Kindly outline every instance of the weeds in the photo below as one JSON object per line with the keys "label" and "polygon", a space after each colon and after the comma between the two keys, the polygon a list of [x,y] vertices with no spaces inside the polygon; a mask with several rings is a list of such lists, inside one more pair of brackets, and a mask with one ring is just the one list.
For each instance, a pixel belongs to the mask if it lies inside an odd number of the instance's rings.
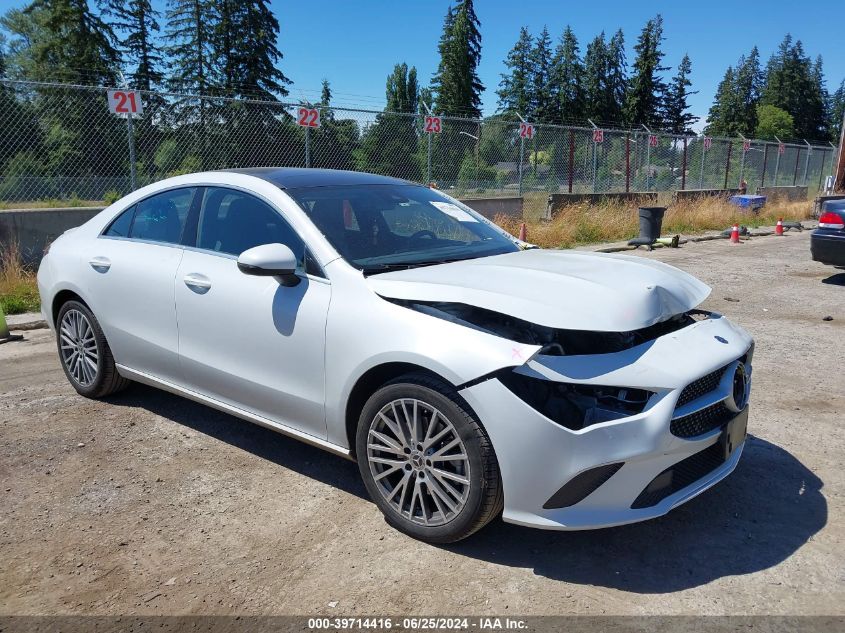
{"label": "weeds", "polygon": [[[557,211],[551,221],[539,220],[534,213],[525,213],[528,241],[544,248],[568,248],[584,244],[627,240],[637,236],[639,232],[639,222],[636,206],[620,206],[616,204],[593,205],[586,203],[568,205]],[[809,218],[811,213],[811,204],[807,202],[775,202],[764,208],[757,214],[745,212],[724,200],[712,199],[679,202],[669,206],[664,217],[662,228],[662,235],[702,233],[711,230],[723,230],[735,222],[739,224],[754,228],[764,225],[772,225],[780,218],[799,221]],[[494,221],[515,236],[519,233],[521,219],[498,215]]]}
{"label": "weeds", "polygon": [[35,269],[23,264],[19,247],[15,241],[11,243],[0,246],[0,304],[5,314],[16,314],[33,311],[38,311],[40,307],[40,300],[37,288]]}

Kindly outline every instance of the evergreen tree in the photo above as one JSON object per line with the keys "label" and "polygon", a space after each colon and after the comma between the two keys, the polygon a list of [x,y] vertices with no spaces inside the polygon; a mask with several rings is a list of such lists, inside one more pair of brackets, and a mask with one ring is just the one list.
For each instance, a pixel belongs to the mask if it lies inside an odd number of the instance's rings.
{"label": "evergreen tree", "polygon": [[733,67],[729,66],[717,89],[714,101],[708,113],[708,123],[705,130],[708,135],[735,137],[742,133],[750,135],[751,131],[746,128],[743,118],[743,110],[742,105],[737,97],[737,93],[735,89],[736,74]]}
{"label": "evergreen tree", "polygon": [[757,126],[757,110],[763,85],[763,77],[760,64],[758,47],[754,46],[748,56],[742,56],[737,63],[733,89],[735,93],[735,100],[739,109],[734,115],[737,119],[738,131],[744,135],[752,135]]}
{"label": "evergreen tree", "polygon": [[166,49],[170,60],[170,75],[168,83],[172,90],[206,95],[214,84],[214,76],[217,68],[213,46],[213,25],[218,21],[212,0],[168,0],[168,28],[166,32],[166,40],[172,44]]}
{"label": "evergreen tree", "polygon": [[375,121],[365,132],[361,141],[361,146],[357,153],[357,163],[360,170],[420,181],[421,172],[419,159],[417,155],[417,119],[416,115],[419,105],[419,87],[415,67],[408,68],[407,63],[395,64],[393,71],[386,79],[386,110],[377,116]]}
{"label": "evergreen tree", "polygon": [[834,143],[838,142],[840,138],[843,120],[845,116],[845,79],[840,84],[837,90],[830,95],[828,110],[829,114],[829,120],[830,138]]}
{"label": "evergreen tree", "polygon": [[691,72],[691,61],[686,53],[678,66],[678,71],[667,88],[662,117],[667,130],[675,134],[692,134],[691,125],[698,121],[699,117],[689,113],[688,97],[697,92],[689,90],[691,83],[689,76]]}
{"label": "evergreen tree", "polygon": [[263,100],[274,100],[289,93],[286,86],[292,82],[276,67],[283,56],[278,47],[279,22],[269,8],[267,0],[217,0],[218,17],[213,34],[213,46],[218,66],[222,75],[218,82],[226,96],[252,97]]}
{"label": "evergreen tree", "polygon": [[571,28],[567,26],[562,35],[554,55],[550,72],[551,93],[556,105],[555,109],[554,120],[565,121],[579,121],[583,119],[584,113],[584,98],[582,82],[583,68],[579,55],[579,49],[577,40]]}
{"label": "evergreen tree", "polygon": [[477,70],[481,54],[481,44],[480,23],[475,13],[473,0],[459,0],[455,8],[449,8],[445,19],[443,32],[439,44],[440,62],[432,84],[437,93],[436,111],[445,114],[464,116],[479,117],[481,103],[480,94],[485,89],[478,76]]}
{"label": "evergreen tree", "polygon": [[636,58],[633,65],[633,74],[626,97],[624,112],[626,121],[631,125],[661,125],[661,114],[666,87],[659,74],[669,69],[661,65],[663,54],[660,47],[663,40],[663,17],[659,14],[654,18],[650,19],[643,28],[634,47]]}
{"label": "evergreen tree", "polygon": [[612,104],[609,121],[619,122],[623,121],[623,107],[628,88],[627,65],[624,42],[624,34],[620,28],[610,40],[608,46],[608,88],[608,104]]}
{"label": "evergreen tree", "polygon": [[28,53],[31,57],[36,75],[30,78],[65,82],[82,82],[103,85],[115,85],[120,63],[119,54],[113,44],[115,37],[111,28],[90,9],[87,0],[35,0],[24,9],[25,14],[36,14],[41,37],[28,43]]}
{"label": "evergreen tree", "polygon": [[358,145],[358,127],[356,121],[349,119],[339,119],[331,107],[332,92],[328,80],[323,79],[321,88],[320,111],[321,126],[316,130],[312,130],[313,148],[313,163],[314,167],[351,170],[356,167],[354,154]]}
{"label": "evergreen tree", "polygon": [[162,84],[163,76],[161,69],[163,64],[156,38],[160,28],[158,23],[159,13],[154,10],[150,0],[108,0],[103,9],[105,14],[112,19],[111,26],[120,32],[118,39],[124,62],[131,65],[128,79],[130,87],[140,90],[150,91]]}
{"label": "evergreen tree", "polygon": [[530,90],[532,118],[538,122],[551,122],[556,114],[556,105],[553,100],[550,76],[552,64],[552,43],[548,30],[545,25],[541,33],[537,38],[535,45],[530,55],[531,65],[533,73]]}
{"label": "evergreen tree", "polygon": [[531,118],[533,114],[532,99],[532,82],[535,76],[532,52],[532,38],[527,28],[522,27],[517,41],[505,60],[505,66],[509,69],[509,73],[503,74],[497,94],[499,98],[498,105],[499,112],[505,113],[512,116],[517,113],[526,118]]}
{"label": "evergreen tree", "polygon": [[584,61],[584,78],[585,116],[595,122],[616,123],[621,122],[622,104],[618,97],[623,88],[625,72],[623,51],[620,32],[612,38],[613,48],[606,41],[604,31],[587,45]]}
{"label": "evergreen tree", "polygon": [[794,42],[788,33],[767,65],[765,87],[761,99],[762,104],[775,106],[789,113],[794,119],[796,137],[814,139],[827,138],[827,121],[825,115],[825,98],[820,60],[815,70],[800,41]]}

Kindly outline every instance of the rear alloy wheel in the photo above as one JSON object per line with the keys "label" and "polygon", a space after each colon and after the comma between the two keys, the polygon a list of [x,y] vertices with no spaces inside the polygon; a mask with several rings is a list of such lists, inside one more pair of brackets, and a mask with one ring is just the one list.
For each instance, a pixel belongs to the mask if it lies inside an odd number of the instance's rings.
{"label": "rear alloy wheel", "polygon": [[391,525],[417,539],[444,544],[462,539],[484,526],[502,509],[501,484],[496,460],[488,437],[463,400],[446,384],[423,375],[409,375],[387,385],[374,394],[363,408],[356,445],[360,469],[369,492]]}
{"label": "rear alloy wheel", "polygon": [[63,305],[59,312],[56,323],[57,343],[59,354],[63,369],[68,379],[77,392],[86,397],[97,398],[105,396],[125,388],[130,382],[118,374],[111,351],[99,324],[91,311],[82,302],[70,301]]}

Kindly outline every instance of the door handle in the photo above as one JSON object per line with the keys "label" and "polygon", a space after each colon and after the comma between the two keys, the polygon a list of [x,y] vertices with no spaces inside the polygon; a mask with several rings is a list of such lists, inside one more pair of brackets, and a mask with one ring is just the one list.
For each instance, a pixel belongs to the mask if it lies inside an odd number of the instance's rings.
{"label": "door handle", "polygon": [[89,265],[96,271],[100,273],[106,273],[110,268],[111,264],[110,260],[106,257],[101,256],[97,256],[89,259]]}
{"label": "door handle", "polygon": [[191,273],[186,275],[183,279],[184,282],[190,289],[199,294],[204,294],[210,290],[211,286],[211,281],[205,276],[198,273]]}

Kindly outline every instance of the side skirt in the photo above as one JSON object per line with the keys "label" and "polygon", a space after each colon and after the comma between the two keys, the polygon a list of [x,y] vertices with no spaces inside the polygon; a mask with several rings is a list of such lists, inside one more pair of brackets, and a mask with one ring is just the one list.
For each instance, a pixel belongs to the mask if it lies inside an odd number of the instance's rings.
{"label": "side skirt", "polygon": [[134,370],[122,365],[117,365],[120,374],[128,379],[167,391],[176,395],[182,396],[194,401],[267,428],[348,459],[354,461],[349,449],[343,447],[261,416],[222,402],[194,391],[192,391],[142,372]]}

